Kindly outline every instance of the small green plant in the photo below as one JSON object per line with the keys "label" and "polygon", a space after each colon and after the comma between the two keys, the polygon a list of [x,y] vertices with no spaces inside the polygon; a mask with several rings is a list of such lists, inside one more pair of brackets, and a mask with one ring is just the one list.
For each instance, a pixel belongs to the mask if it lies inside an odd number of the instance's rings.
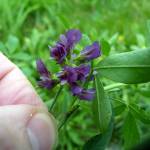
{"label": "small green plant", "polygon": [[[61,93],[63,88],[67,86],[67,92],[71,91],[73,97],[72,102],[68,108],[68,110],[65,114],[63,119],[59,122],[58,127],[59,132],[64,125],[67,125],[67,121],[72,118],[74,113],[80,108],[80,101],[82,100],[87,101],[92,104],[92,110],[94,114],[94,118],[95,124],[98,128],[97,134],[88,141],[83,147],[84,150],[90,149],[91,150],[101,150],[105,149],[112,136],[115,112],[111,102],[110,94],[106,92],[103,86],[102,77],[108,78],[116,82],[125,83],[121,84],[116,83],[107,88],[107,90],[112,90],[115,88],[129,84],[145,83],[150,81],[150,76],[147,74],[150,74],[150,49],[137,50],[118,54],[111,55],[100,59],[101,53],[101,47],[98,42],[95,42],[91,45],[87,46],[81,51],[75,48],[75,44],[79,42],[82,36],[79,30],[72,29],[61,35],[59,40],[53,47],[49,46],[50,52],[50,56],[60,65],[60,69],[57,73],[53,74],[50,72],[42,61],[43,60],[37,60],[37,69],[40,75],[40,80],[38,83],[39,86],[50,90],[55,87],[59,87],[59,89],[55,96],[53,101],[50,107],[49,106],[49,111],[52,112],[53,107],[57,104],[58,98]],[[138,143],[140,137],[137,125],[136,120],[134,116],[144,121],[149,124],[150,120],[147,114],[143,110],[139,109],[137,105],[133,104],[132,105],[127,101],[117,100],[121,105],[119,112],[128,108],[128,113],[124,125],[124,138],[127,143],[125,148],[128,149],[132,147],[133,145]],[[97,62],[95,64],[94,59],[97,58]],[[85,89],[88,87],[93,87],[90,89]],[[128,131],[131,126],[132,131]],[[135,137],[133,139],[133,133]],[[106,42],[103,43],[106,45]]]}

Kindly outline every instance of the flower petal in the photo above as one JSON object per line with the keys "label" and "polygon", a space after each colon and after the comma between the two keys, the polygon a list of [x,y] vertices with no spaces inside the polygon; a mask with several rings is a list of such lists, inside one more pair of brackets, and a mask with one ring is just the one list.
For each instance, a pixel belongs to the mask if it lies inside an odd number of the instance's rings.
{"label": "flower petal", "polygon": [[66,37],[68,41],[68,48],[70,48],[71,49],[75,44],[79,42],[82,37],[82,35],[80,31],[75,29],[70,29],[72,30],[68,30],[66,33]]}
{"label": "flower petal", "polygon": [[81,65],[80,66],[75,68],[76,71],[78,75],[78,80],[85,80],[88,75],[89,75],[90,71],[90,65],[83,65],[85,64]]}
{"label": "flower petal", "polygon": [[69,86],[71,86],[71,90],[74,95],[78,95],[82,92],[82,88],[81,87],[76,84],[78,83],[73,83]]}
{"label": "flower petal", "polygon": [[66,71],[67,77],[66,75],[68,83],[71,83],[76,82],[77,78],[77,74],[74,68],[69,66],[65,66],[64,69],[65,73]]}
{"label": "flower petal", "polygon": [[81,99],[86,100],[90,100],[94,99],[95,94],[95,90],[94,89],[90,89],[86,90],[83,89],[82,92],[77,96]]}
{"label": "flower petal", "polygon": [[68,41],[65,35],[63,34],[61,34],[59,38],[60,39],[59,43],[64,44],[62,45],[67,46],[68,42]]}
{"label": "flower petal", "polygon": [[86,47],[85,48],[82,52],[81,50],[81,58],[84,58],[86,60],[91,60],[100,56],[101,55],[100,46],[98,42],[94,42],[93,44]]}
{"label": "flower petal", "polygon": [[46,78],[44,80],[38,81],[38,85],[41,87],[48,89],[52,89],[57,83],[57,81],[55,80],[53,80]]}
{"label": "flower petal", "polygon": [[51,55],[58,63],[62,63],[64,60],[67,54],[66,49],[64,45],[60,43],[57,43],[55,47],[51,48]]}
{"label": "flower petal", "polygon": [[49,48],[51,49],[51,57],[52,57],[60,64],[64,61],[65,57],[69,54],[70,51],[74,46],[81,38],[82,35],[81,34],[79,30],[72,29],[72,30],[67,31],[65,35],[64,34],[60,35],[59,40],[53,48]]}
{"label": "flower petal", "polygon": [[36,62],[37,69],[40,75],[42,76],[49,77],[50,75],[50,73],[46,67],[42,60],[38,59]]}

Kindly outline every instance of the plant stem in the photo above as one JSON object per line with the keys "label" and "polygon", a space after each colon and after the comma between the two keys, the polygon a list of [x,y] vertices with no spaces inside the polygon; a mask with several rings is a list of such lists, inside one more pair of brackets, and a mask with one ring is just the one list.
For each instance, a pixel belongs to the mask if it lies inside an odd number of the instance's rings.
{"label": "plant stem", "polygon": [[73,97],[73,99],[70,106],[72,107],[76,101],[77,99],[77,97]]}
{"label": "plant stem", "polygon": [[127,84],[119,83],[114,83],[116,84],[112,84],[104,87],[104,88],[105,91],[109,91],[115,88],[117,88],[127,86]]}
{"label": "plant stem", "polygon": [[53,102],[49,109],[49,112],[52,111],[52,110],[54,106],[57,101],[58,97],[62,90],[63,86],[60,86],[60,87],[54,98]]}
{"label": "plant stem", "polygon": [[64,118],[60,125],[59,124],[58,130],[59,132],[61,128],[65,125],[68,120],[80,106],[81,105],[77,105],[73,107],[70,111],[66,113]]}

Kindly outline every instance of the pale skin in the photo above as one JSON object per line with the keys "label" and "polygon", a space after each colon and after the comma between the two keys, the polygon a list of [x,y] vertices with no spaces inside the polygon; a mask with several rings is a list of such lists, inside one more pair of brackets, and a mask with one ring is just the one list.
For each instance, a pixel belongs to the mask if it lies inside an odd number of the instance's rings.
{"label": "pale skin", "polygon": [[0,150],[51,150],[56,138],[56,132],[53,119],[48,112],[46,107],[29,82],[23,74],[18,67],[9,60],[0,52]]}

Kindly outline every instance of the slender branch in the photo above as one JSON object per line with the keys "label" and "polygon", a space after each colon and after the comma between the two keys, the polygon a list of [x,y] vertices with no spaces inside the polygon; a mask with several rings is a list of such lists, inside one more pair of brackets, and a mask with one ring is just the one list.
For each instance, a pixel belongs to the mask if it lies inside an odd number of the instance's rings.
{"label": "slender branch", "polygon": [[80,106],[81,105],[77,105],[75,106],[68,112],[66,114],[63,120],[59,126],[58,129],[59,132],[61,128],[65,125],[68,120],[75,112]]}
{"label": "slender branch", "polygon": [[60,87],[54,98],[53,102],[50,107],[49,110],[49,112],[52,111],[52,110],[54,106],[57,101],[58,97],[62,90],[63,86],[60,86]]}

